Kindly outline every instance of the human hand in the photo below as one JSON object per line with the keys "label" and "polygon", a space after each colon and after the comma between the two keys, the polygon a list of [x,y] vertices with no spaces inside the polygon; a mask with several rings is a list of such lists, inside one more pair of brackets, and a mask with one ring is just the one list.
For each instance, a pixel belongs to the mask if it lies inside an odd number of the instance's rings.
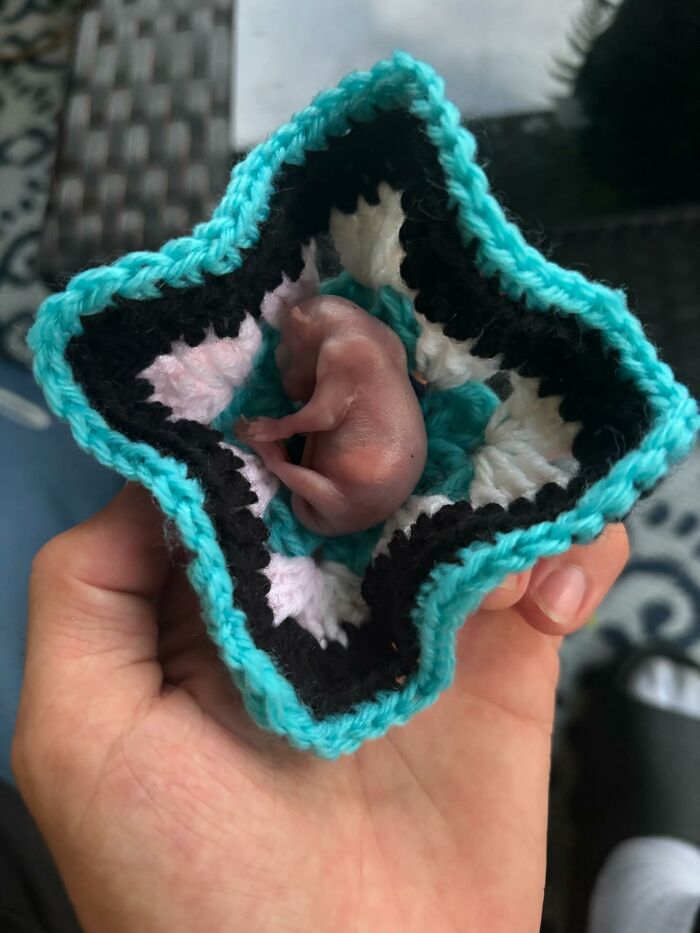
{"label": "human hand", "polygon": [[[156,933],[298,931],[492,931],[538,931],[544,879],[550,741],[560,638],[587,621],[625,564],[628,545],[622,526],[612,526],[593,544],[545,561],[488,596],[459,634],[456,680],[433,707],[350,756],[331,763],[299,752],[252,724],[199,619],[197,603],[181,567],[173,567],[164,544],[160,514],[143,489],[128,486],[104,511],[50,542],[38,555],[32,573],[26,673],[12,757],[20,789],[51,850],[86,933]],[[571,563],[576,566],[567,613],[560,609],[556,623],[542,609],[563,587],[548,573]],[[578,609],[572,604],[584,578],[588,589]]]}

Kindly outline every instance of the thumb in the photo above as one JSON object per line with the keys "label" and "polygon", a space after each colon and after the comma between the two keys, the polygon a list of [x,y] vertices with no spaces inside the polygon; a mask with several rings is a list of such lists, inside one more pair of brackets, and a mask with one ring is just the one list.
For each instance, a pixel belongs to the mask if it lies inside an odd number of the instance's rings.
{"label": "thumb", "polygon": [[160,687],[159,670],[156,663],[157,635],[156,599],[166,578],[169,562],[162,531],[163,518],[145,489],[128,484],[107,507],[88,520],[51,540],[38,554],[34,562],[30,582],[29,616],[23,704],[26,698],[42,707],[55,702],[85,708],[103,696],[120,692],[125,703],[139,704],[148,690],[157,691]]}

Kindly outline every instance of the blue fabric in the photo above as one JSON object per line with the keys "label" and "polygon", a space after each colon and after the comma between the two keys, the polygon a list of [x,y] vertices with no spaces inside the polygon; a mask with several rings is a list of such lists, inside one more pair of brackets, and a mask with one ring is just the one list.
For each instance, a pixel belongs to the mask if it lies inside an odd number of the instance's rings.
{"label": "blue fabric", "polygon": [[29,371],[14,363],[0,359],[0,485],[3,491],[0,519],[0,597],[3,649],[0,653],[0,776],[11,779],[9,754],[22,676],[27,600],[27,582],[33,555],[47,540],[91,514],[108,501],[123,484],[123,479],[102,467],[75,445],[67,427],[48,414],[43,398]]}

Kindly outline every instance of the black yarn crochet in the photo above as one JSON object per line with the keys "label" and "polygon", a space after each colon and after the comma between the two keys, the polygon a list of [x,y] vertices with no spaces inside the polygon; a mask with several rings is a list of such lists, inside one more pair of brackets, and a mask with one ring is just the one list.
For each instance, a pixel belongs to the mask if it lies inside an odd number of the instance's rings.
{"label": "black yarn crochet", "polygon": [[[547,520],[572,507],[586,487],[605,474],[612,463],[637,444],[649,424],[642,393],[619,372],[617,353],[577,318],[563,314],[535,312],[501,294],[497,279],[482,276],[475,265],[476,240],[466,249],[445,192],[445,180],[435,150],[416,119],[402,111],[390,111],[329,141],[326,149],[308,153],[304,166],[285,165],[277,177],[268,219],[237,272],[207,277],[202,285],[180,290],[163,284],[160,297],[141,301],[116,297],[112,309],[82,318],[83,333],[70,341],[67,356],[91,403],[114,429],[186,464],[189,474],[202,483],[210,515],[235,583],[235,600],[246,615],[249,632],[257,646],[269,653],[307,707],[319,718],[347,710],[381,690],[394,690],[417,669],[420,647],[409,615],[421,584],[437,563],[454,560],[456,552],[475,540],[492,540],[495,534]],[[466,501],[445,507],[431,517],[421,515],[408,536],[397,532],[384,555],[367,568],[362,591],[371,615],[363,627],[347,626],[348,647],[332,642],[324,650],[303,627],[286,623],[273,628],[265,567],[269,561],[267,527],[246,508],[256,497],[239,471],[242,461],[220,447],[221,433],[190,420],[169,421],[170,408],[147,400],[153,388],[137,375],[180,338],[195,347],[211,326],[219,337],[235,337],[246,312],[258,315],[263,296],[281,283],[283,273],[295,280],[303,269],[302,246],[328,230],[332,207],[353,214],[359,195],[376,205],[381,181],[400,191],[406,219],[399,234],[406,254],[400,271],[408,286],[418,290],[417,309],[456,340],[477,339],[472,352],[487,359],[502,352],[502,368],[540,378],[540,396],[562,395],[560,410],[563,419],[583,422],[572,451],[582,467],[566,488],[546,484],[532,502],[521,498],[505,509],[493,503],[474,510]]]}

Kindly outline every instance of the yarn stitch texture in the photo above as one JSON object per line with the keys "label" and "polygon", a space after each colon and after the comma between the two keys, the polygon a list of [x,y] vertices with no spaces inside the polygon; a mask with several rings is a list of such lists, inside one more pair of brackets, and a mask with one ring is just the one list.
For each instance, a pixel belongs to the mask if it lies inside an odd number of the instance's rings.
{"label": "yarn stitch texture", "polygon": [[[621,518],[691,449],[699,424],[697,406],[648,342],[621,293],[547,261],[505,217],[475,159],[475,143],[432,68],[400,52],[366,72],[355,72],[317,98],[235,167],[227,190],[210,220],[155,253],[133,253],[108,266],[82,272],[43,304],[29,338],[36,377],[55,413],[69,422],[77,442],[97,459],[150,490],[192,556],[188,571],[210,633],[257,723],[326,758],[349,752],[429,705],[448,686],[454,673],[456,632],[465,617],[506,576],[596,537],[608,521]],[[414,496],[385,525],[344,539],[320,540],[295,523],[286,494],[230,432],[238,413],[276,415],[289,411],[273,362],[280,318],[293,302],[320,289],[350,298],[392,326],[429,384],[420,398],[429,438],[428,464]],[[340,274],[320,283],[321,254],[330,239]]]}

